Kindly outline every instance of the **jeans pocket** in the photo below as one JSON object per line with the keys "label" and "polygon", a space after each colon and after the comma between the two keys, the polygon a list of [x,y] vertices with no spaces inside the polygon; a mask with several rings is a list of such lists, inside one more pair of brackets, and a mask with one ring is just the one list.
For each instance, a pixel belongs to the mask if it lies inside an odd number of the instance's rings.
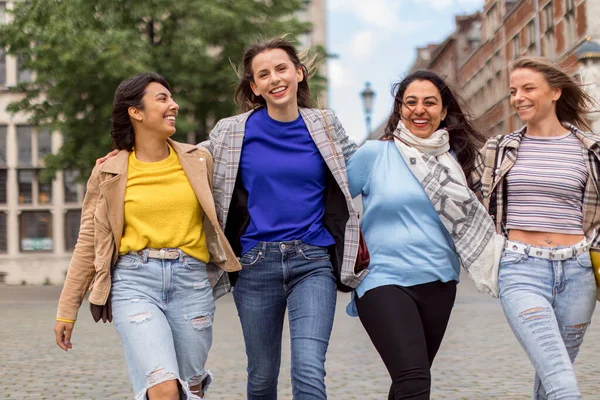
{"label": "jeans pocket", "polygon": [[141,257],[135,255],[129,254],[124,254],[119,257],[116,263],[114,268],[118,269],[127,270],[135,270],[140,268],[141,262]]}
{"label": "jeans pocket", "polygon": [[239,261],[242,266],[242,268],[248,268],[253,266],[258,263],[258,261],[262,258],[263,254],[263,252],[257,248],[259,246],[255,246],[240,257]]}
{"label": "jeans pocket", "polygon": [[185,256],[183,260],[183,264],[186,269],[191,270],[199,270],[206,269],[206,263],[193,257],[189,256]]}
{"label": "jeans pocket", "polygon": [[526,255],[510,251],[504,250],[500,262],[500,267],[519,263],[521,261],[527,257]]}
{"label": "jeans pocket", "polygon": [[582,267],[586,268],[590,268],[592,267],[592,263],[590,253],[587,251],[576,257],[577,263]]}
{"label": "jeans pocket", "polygon": [[330,259],[330,256],[326,248],[324,247],[309,245],[303,245],[299,250],[299,254],[305,259],[311,261],[326,261]]}

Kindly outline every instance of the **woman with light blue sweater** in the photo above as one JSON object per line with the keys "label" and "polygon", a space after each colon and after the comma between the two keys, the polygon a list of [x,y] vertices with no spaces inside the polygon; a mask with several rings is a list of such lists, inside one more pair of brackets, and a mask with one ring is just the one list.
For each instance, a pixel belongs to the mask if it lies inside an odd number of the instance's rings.
{"label": "woman with light blue sweater", "polygon": [[[364,211],[361,226],[371,257],[369,273],[356,290],[347,311],[350,315],[359,317],[391,375],[392,383],[388,399],[429,399],[431,382],[430,368],[443,338],[454,302],[462,256],[455,242],[459,236],[448,229],[449,219],[444,213],[445,201],[437,201],[448,193],[446,184],[452,186],[458,198],[475,199],[464,178],[473,170],[477,156],[477,140],[484,139],[466,119],[455,96],[441,78],[429,71],[416,71],[396,85],[394,108],[382,140],[366,142],[348,162],[348,173],[351,196],[362,195]],[[477,214],[487,223],[488,214]]]}

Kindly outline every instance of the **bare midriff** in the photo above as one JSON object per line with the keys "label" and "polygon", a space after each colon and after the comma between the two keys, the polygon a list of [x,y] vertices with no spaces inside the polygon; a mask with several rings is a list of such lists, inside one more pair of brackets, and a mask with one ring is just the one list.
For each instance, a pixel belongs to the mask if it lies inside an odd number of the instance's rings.
{"label": "bare midriff", "polygon": [[508,239],[528,244],[534,246],[543,247],[572,246],[580,242],[584,239],[584,235],[580,234],[565,234],[549,232],[529,231],[514,229],[509,229]]}

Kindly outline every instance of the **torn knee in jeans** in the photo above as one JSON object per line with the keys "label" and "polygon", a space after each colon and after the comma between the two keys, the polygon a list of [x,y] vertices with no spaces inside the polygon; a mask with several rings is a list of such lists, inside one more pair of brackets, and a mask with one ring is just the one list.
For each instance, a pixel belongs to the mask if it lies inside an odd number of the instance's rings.
{"label": "torn knee in jeans", "polygon": [[163,382],[170,380],[174,380],[178,379],[174,373],[166,371],[163,367],[158,367],[149,374],[147,376],[147,387],[151,387]]}
{"label": "torn knee in jeans", "polygon": [[129,319],[130,323],[139,324],[150,320],[151,318],[151,313],[147,311],[134,315],[130,316]]}
{"label": "torn knee in jeans", "polygon": [[569,326],[565,326],[563,330],[564,341],[568,351],[577,350],[580,346],[583,340],[584,335],[590,322]]}
{"label": "torn knee in jeans", "polygon": [[212,316],[210,315],[203,315],[205,316],[200,316],[192,318],[191,321],[193,328],[197,330],[203,330],[211,326],[212,324]]}
{"label": "torn knee in jeans", "polygon": [[532,308],[524,311],[519,314],[520,317],[524,319],[524,321],[530,321],[538,319],[547,318],[550,310],[547,308],[539,307],[535,307],[537,308]]}

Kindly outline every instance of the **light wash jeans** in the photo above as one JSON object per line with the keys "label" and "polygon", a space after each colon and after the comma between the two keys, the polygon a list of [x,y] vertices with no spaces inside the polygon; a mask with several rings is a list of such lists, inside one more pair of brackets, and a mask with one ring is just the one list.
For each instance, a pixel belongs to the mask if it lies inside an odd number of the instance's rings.
{"label": "light wash jeans", "polygon": [[533,395],[534,400],[558,399],[565,400],[580,399],[580,394],[573,365],[596,305],[596,287],[590,257],[588,252],[564,261],[553,261],[516,253],[506,249],[500,263],[499,280],[500,300],[506,318],[513,332],[526,352],[536,371]]}
{"label": "light wash jeans", "polygon": [[205,390],[212,380],[212,375],[204,367],[212,341],[212,326],[215,307],[212,289],[209,282],[205,263],[185,254],[180,249],[180,259],[168,260],[147,258],[147,252],[142,256],[132,253],[120,256],[113,270],[111,294],[113,321],[121,339],[132,387],[137,400],[146,399],[147,389],[164,381],[177,379],[183,390],[182,399],[201,399],[189,390],[189,386],[202,384]]}
{"label": "light wash jeans", "polygon": [[241,257],[242,270],[239,274],[233,293],[243,331],[248,361],[247,399],[252,400],[277,400],[277,384],[281,361],[282,331],[286,306],[288,310],[291,342],[291,367],[293,399],[298,400],[315,400],[327,398],[324,380],[325,374],[324,364],[334,318],[336,301],[336,286],[331,264],[326,248],[306,244],[300,241],[268,243],[261,242]]}

